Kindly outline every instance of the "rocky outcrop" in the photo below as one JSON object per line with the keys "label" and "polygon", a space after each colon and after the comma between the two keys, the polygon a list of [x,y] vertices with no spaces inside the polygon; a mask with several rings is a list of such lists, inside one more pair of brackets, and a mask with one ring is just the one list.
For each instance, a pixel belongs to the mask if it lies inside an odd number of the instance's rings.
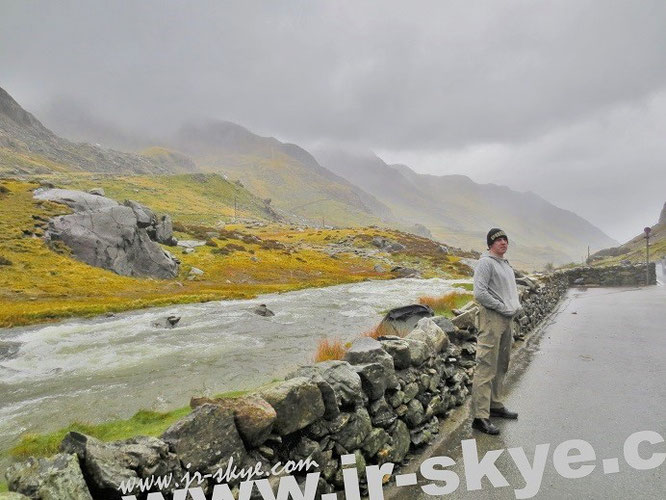
{"label": "rocky outcrop", "polygon": [[115,201],[103,196],[77,191],[57,189],[37,189],[34,194],[35,198],[65,204],[74,210],[73,214],[59,216],[51,219],[45,234],[47,241],[61,241],[70,248],[74,257],[91,265],[108,269],[125,276],[150,276],[160,278],[173,278],[178,274],[179,262],[170,254],[162,249],[156,242],[175,244],[170,220],[167,215],[159,218],[149,209],[133,201],[127,201],[125,205],[120,205]]}
{"label": "rocky outcrop", "polygon": [[40,188],[34,191],[33,195],[35,199],[50,201],[66,205],[71,208],[74,212],[92,211],[119,206],[118,202],[109,198],[95,194],[88,193],[80,191],[55,188],[51,189],[46,189]]}
{"label": "rocky outcrop", "polygon": [[659,219],[658,224],[666,224],[666,203],[664,203],[664,205],[661,211]]}

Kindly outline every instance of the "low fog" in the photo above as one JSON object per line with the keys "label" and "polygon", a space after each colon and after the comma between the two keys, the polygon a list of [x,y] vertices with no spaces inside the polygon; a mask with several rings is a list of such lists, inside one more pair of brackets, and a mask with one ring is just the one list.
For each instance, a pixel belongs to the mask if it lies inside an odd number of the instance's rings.
{"label": "low fog", "polygon": [[477,182],[503,184],[517,190],[535,192],[560,207],[575,211],[621,242],[655,223],[666,198],[666,55],[666,3],[659,1],[625,2],[590,1],[414,2],[292,1],[196,2],[156,1],[22,2],[5,0],[0,3],[0,86],[53,130],[69,138],[139,147],[172,133],[187,121],[215,118],[236,122],[255,132],[311,148],[329,145],[377,152],[387,163],[403,163],[424,174],[466,174]]}

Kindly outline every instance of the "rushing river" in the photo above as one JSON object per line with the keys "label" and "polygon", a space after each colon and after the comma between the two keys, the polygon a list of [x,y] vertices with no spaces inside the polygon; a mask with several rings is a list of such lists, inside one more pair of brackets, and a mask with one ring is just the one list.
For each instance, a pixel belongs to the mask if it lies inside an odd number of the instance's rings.
{"label": "rushing river", "polygon": [[[151,309],[88,320],[74,320],[38,327],[0,329],[0,378],[0,451],[10,447],[21,433],[50,431],[64,426],[75,420],[93,422],[128,417],[141,408],[163,410],[187,405],[191,395],[211,395],[231,390],[249,389],[286,374],[300,364],[310,363],[318,341],[324,337],[351,340],[375,326],[387,309],[413,303],[421,295],[443,293],[452,289],[452,280],[401,279],[388,281],[372,281],[262,296],[252,300],[222,301]],[[172,314],[183,317],[175,329],[153,328],[153,321]],[[258,316],[252,310],[264,302],[276,315],[271,317]]]}

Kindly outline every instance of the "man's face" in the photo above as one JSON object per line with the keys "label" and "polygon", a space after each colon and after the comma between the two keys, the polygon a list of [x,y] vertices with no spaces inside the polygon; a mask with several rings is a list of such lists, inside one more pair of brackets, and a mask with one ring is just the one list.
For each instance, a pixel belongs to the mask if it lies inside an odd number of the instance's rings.
{"label": "man's face", "polygon": [[496,239],[492,244],[489,250],[493,253],[502,256],[505,254],[508,249],[508,239],[503,236]]}

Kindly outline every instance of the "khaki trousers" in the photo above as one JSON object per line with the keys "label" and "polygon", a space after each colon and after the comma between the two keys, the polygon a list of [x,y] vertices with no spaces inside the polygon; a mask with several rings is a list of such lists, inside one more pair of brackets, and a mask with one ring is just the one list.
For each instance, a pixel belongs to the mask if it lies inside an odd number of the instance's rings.
{"label": "khaki trousers", "polygon": [[472,398],[472,410],[474,418],[489,418],[490,408],[502,408],[503,384],[509,365],[511,347],[513,339],[512,328],[512,319],[479,305],[479,333],[477,342],[476,359],[477,363],[473,379]]}

